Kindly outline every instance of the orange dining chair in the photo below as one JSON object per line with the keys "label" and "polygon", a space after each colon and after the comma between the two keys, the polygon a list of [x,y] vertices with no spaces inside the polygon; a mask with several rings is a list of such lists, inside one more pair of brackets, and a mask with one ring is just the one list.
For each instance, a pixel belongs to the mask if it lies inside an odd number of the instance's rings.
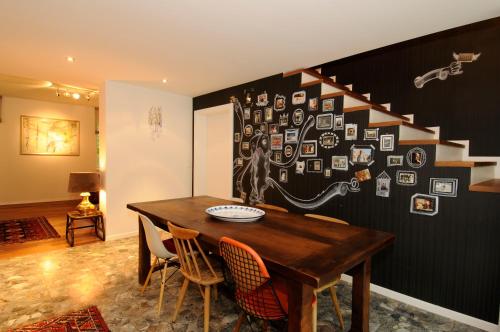
{"label": "orange dining chair", "polygon": [[236,285],[236,290],[235,295],[236,301],[243,311],[240,315],[233,331],[238,332],[247,314],[264,320],[266,328],[268,321],[286,319],[288,312],[288,297],[285,283],[272,279],[261,257],[251,248],[248,245],[227,237],[221,237],[219,244],[220,253],[224,260]]}
{"label": "orange dining chair", "polygon": [[[326,289],[328,289],[333,303],[334,309],[339,320],[340,329],[344,330],[344,322],[336,292],[336,288],[335,287],[340,280],[340,276],[337,276],[336,278],[319,289],[315,289],[315,294],[319,293]],[[345,221],[331,217],[321,215],[313,214],[305,214],[306,217],[313,218],[319,220],[347,225],[349,225],[349,223]],[[313,332],[316,332],[317,328],[317,303],[314,304],[313,311]]]}
{"label": "orange dining chair", "polygon": [[286,209],[275,205],[266,204],[262,203],[258,203],[257,205],[256,203],[256,207],[258,207],[266,209],[278,211],[287,213],[290,212]]}
{"label": "orange dining chair", "polygon": [[210,301],[211,299],[211,288],[214,287],[214,296],[217,297],[217,284],[223,282],[224,278],[221,271],[215,268],[203,251],[197,239],[199,232],[194,230],[178,227],[168,221],[168,229],[172,235],[180,264],[180,270],[184,277],[184,281],[181,288],[172,320],[175,322],[185,297],[188,286],[190,282],[197,284],[201,291],[203,286],[205,290],[201,292],[204,299],[204,331],[209,332]]}

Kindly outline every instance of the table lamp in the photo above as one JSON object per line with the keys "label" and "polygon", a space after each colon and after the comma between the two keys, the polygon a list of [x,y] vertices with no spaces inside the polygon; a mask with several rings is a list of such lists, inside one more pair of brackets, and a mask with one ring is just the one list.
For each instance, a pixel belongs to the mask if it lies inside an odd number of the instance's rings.
{"label": "table lamp", "polygon": [[100,187],[100,174],[95,172],[71,172],[69,178],[68,191],[80,193],[82,200],[76,208],[80,213],[84,214],[88,214],[94,211],[95,207],[89,200],[90,192],[94,192],[99,191]]}

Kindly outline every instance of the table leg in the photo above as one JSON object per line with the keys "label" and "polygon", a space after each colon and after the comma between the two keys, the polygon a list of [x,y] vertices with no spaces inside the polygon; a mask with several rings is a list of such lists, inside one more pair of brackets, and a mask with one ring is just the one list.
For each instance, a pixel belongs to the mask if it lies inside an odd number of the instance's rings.
{"label": "table leg", "polygon": [[288,303],[289,307],[288,318],[288,331],[291,332],[308,332],[312,331],[312,312],[313,290],[311,286],[292,280],[287,280]]}
{"label": "table leg", "polygon": [[139,242],[138,265],[138,280],[141,285],[145,283],[147,276],[151,266],[151,256],[150,251],[147,245],[146,237],[144,228],[141,221],[140,216],[138,221],[139,227]]}
{"label": "table leg", "polygon": [[353,274],[352,299],[352,305],[351,332],[369,332],[369,316],[370,294],[371,259],[372,258],[367,258],[365,261],[356,266],[351,270]]}

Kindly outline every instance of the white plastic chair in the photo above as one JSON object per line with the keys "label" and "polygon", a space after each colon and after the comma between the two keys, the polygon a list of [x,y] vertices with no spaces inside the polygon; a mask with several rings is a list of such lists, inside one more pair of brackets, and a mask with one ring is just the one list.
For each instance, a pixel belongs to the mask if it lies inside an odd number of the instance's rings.
{"label": "white plastic chair", "polygon": [[143,294],[151,278],[152,273],[157,267],[161,266],[160,259],[164,260],[164,267],[162,272],[160,269],[161,277],[161,283],[160,296],[158,308],[158,313],[162,312],[161,311],[163,301],[164,287],[167,280],[166,276],[167,274],[168,263],[172,261],[173,259],[177,259],[177,255],[167,250],[162,240],[158,231],[152,222],[147,216],[140,214],[140,218],[145,232],[147,244],[150,251],[153,255],[155,257],[155,261],[152,265],[149,271],[145,282],[142,288],[141,294]]}

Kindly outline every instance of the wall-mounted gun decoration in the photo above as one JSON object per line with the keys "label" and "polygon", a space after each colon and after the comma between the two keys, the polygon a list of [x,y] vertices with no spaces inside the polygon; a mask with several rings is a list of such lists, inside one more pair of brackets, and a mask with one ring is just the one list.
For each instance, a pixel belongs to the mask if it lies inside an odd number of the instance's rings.
{"label": "wall-mounted gun decoration", "polygon": [[473,53],[453,53],[453,57],[455,61],[451,62],[449,66],[436,69],[432,70],[421,76],[417,76],[414,80],[415,88],[421,88],[428,82],[435,79],[446,80],[450,75],[452,76],[459,75],[463,73],[462,67],[462,63],[470,63],[476,61],[482,53],[475,54]]}

